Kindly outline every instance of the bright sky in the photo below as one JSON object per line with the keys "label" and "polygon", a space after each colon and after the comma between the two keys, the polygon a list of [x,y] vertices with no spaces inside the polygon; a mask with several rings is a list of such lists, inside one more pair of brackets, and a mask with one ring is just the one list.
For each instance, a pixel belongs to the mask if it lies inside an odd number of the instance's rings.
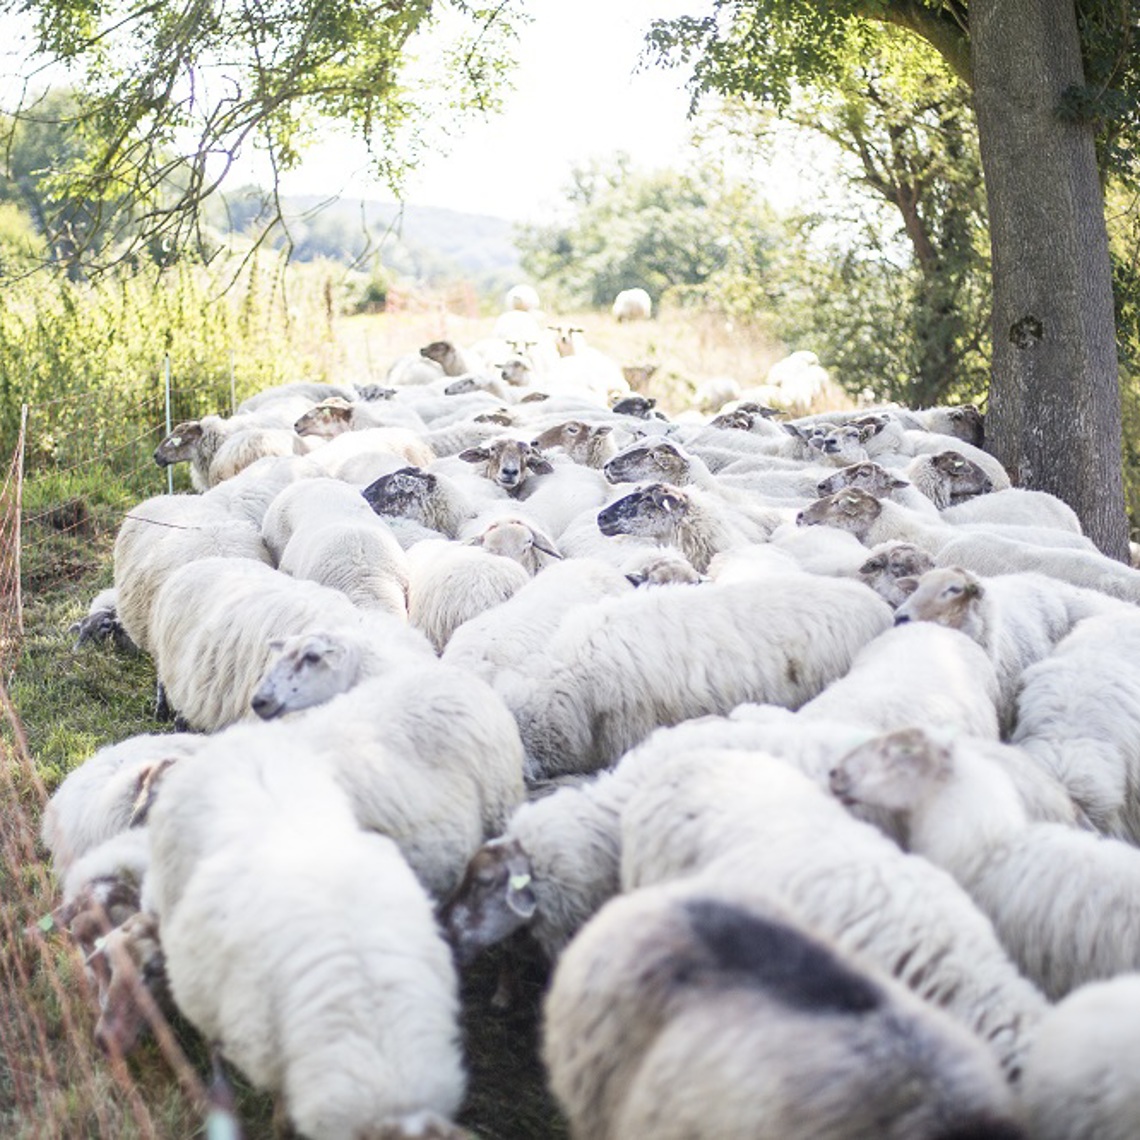
{"label": "bright sky", "polygon": [[[410,182],[405,196],[411,204],[435,206],[520,220],[547,216],[572,168],[590,158],[625,150],[641,167],[678,166],[688,133],[685,72],[655,68],[633,75],[650,20],[703,9],[699,0],[535,0],[527,6],[535,19],[522,29],[513,91],[506,96],[504,113],[484,121],[473,121],[464,138],[455,141],[451,153],[424,164]],[[342,193],[357,196],[387,197],[383,190],[363,177],[364,154],[347,143],[330,143],[306,157],[304,169],[288,176],[282,184],[287,193]]]}

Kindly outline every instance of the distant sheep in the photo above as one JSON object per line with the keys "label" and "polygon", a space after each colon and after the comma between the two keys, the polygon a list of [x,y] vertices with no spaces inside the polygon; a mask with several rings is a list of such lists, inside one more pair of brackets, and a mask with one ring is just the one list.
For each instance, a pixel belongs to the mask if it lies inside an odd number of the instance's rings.
{"label": "distant sheep", "polygon": [[994,1060],[977,1038],[892,980],[854,961],[777,904],[701,881],[644,889],[611,901],[583,930],[559,961],[544,1006],[543,1054],[554,1093],[566,1114],[575,1140],[749,1136],[755,1140],[792,1138],[939,1140],[951,1135],[1022,1138],[1015,1101]]}
{"label": "distant sheep", "polygon": [[622,290],[616,296],[611,307],[611,313],[614,319],[620,323],[629,321],[650,319],[652,312],[652,301],[648,292],[644,289],[639,287]]}
{"label": "distant sheep", "polygon": [[505,310],[520,310],[526,312],[532,312],[541,309],[540,299],[536,289],[530,285],[520,283],[508,289],[504,301]]}

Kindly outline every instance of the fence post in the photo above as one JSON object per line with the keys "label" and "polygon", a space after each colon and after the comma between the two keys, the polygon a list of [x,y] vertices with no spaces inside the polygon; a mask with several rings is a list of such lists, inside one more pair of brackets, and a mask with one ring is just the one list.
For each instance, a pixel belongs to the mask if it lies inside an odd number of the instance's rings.
{"label": "fence post", "polygon": [[21,423],[15,460],[16,491],[15,496],[15,590],[16,627],[21,642],[24,635],[22,603],[22,498],[27,424],[30,406],[24,402],[21,407]]}
{"label": "fence post", "polygon": [[[169,352],[164,356],[164,385],[165,407],[165,433],[168,437],[172,431],[171,369]],[[173,467],[168,465],[166,469],[168,486],[168,494],[173,494]]]}
{"label": "fence post", "polygon": [[235,372],[235,354],[232,348],[229,353],[229,368],[231,395],[231,415],[235,414],[236,410],[236,395]]}

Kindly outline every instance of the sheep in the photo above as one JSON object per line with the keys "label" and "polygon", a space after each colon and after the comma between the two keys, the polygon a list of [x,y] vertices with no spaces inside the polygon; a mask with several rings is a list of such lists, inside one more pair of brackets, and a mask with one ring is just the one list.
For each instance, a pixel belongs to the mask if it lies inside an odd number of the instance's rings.
{"label": "sheep", "polygon": [[788,405],[806,408],[825,392],[829,381],[827,371],[821,366],[817,354],[806,350],[798,350],[772,364],[769,368],[765,378],[765,385],[776,389]]}
{"label": "sheep", "polygon": [[339,480],[328,477],[317,477],[297,481],[284,487],[272,500],[261,523],[261,536],[275,563],[279,561],[284,550],[295,533],[308,527],[324,525],[333,521],[356,522],[375,520],[375,514],[360,491]]}
{"label": "sheep", "polygon": [[1136,1081],[1135,1059],[1140,1043],[1137,1039],[1140,1004],[1140,977],[1123,975],[1113,979],[1084,985],[1067,996],[1045,1015],[1038,1028],[1028,1056],[1021,1091],[1031,1137],[1040,1140],[1132,1140],[1140,1131],[1140,1086]]}
{"label": "sheep", "polygon": [[377,479],[362,490],[362,496],[376,514],[386,518],[403,518],[416,522],[449,538],[457,537],[464,523],[476,516],[477,504],[459,483],[447,476],[426,471],[414,466],[401,468]]}
{"label": "sheep", "polygon": [[708,576],[700,574],[680,552],[666,548],[649,550],[633,555],[623,563],[621,568],[628,581],[636,587],[684,584],[689,585],[701,584],[710,580]]}
{"label": "sheep", "polygon": [[458,458],[465,462],[478,465],[478,473],[514,497],[525,497],[522,489],[533,490],[529,476],[549,474],[553,471],[552,465],[533,444],[507,437],[500,437],[478,446],[467,449],[459,453]]}
{"label": "sheep", "polygon": [[478,371],[483,362],[472,354],[466,352],[450,340],[437,340],[420,348],[420,355],[437,363],[448,377],[460,377]]}
{"label": "sheep", "polygon": [[831,719],[869,725],[883,732],[915,723],[945,725],[973,737],[998,739],[998,677],[985,650],[959,631],[920,623],[897,626],[873,639],[856,654],[847,673],[836,680],[799,710],[801,719]]}
{"label": "sheep", "polygon": [[947,450],[941,452],[916,456],[902,468],[902,472],[914,488],[932,503],[940,511],[989,494],[993,491],[993,480],[978,464],[966,458],[958,450]]}
{"label": "sheep", "polygon": [[887,808],[905,818],[909,848],[952,874],[994,924],[997,934],[1023,972],[1053,1001],[1085,982],[1139,969],[1140,956],[1140,852],[1132,845],[1056,824],[1029,820],[1009,776],[977,751],[948,747],[918,728],[907,728],[884,735],[856,748],[838,763],[831,777],[832,792],[843,801]]}
{"label": "sheep", "polygon": [[357,609],[342,592],[288,576],[252,560],[205,558],[171,574],[155,599],[154,615],[156,668],[169,698],[189,726],[210,732],[251,714],[251,701],[269,664],[272,639],[293,634],[346,630],[368,641],[368,669],[372,675],[431,653],[422,636],[391,614]]}
{"label": "sheep", "polygon": [[1058,778],[1100,831],[1140,844],[1140,677],[1135,666],[1140,649],[1140,615],[1125,611],[1082,619],[1046,658],[1028,667],[1021,676],[1012,741],[1032,756],[1035,762]]}
{"label": "sheep", "polygon": [[481,549],[439,539],[420,542],[408,551],[409,590],[408,595],[408,619],[413,627],[423,632],[438,653],[442,652],[455,629],[474,616],[503,602],[524,586],[531,579],[527,569],[513,558],[485,552]]}
{"label": "sheep", "polygon": [[1004,490],[972,498],[942,510],[942,520],[953,524],[996,523],[1012,525],[1048,526],[1078,534],[1082,533],[1080,522],[1072,508],[1055,496],[1045,492],[1014,488]]}
{"label": "sheep", "polygon": [[109,641],[118,652],[135,653],[138,649],[121,624],[117,612],[117,590],[112,586],[101,591],[92,599],[85,616],[69,626],[68,632],[77,635],[72,651],[77,651],[85,644]]}
{"label": "sheep", "polygon": [[270,455],[286,456],[306,453],[306,446],[293,432],[280,428],[260,426],[250,417],[227,419],[214,415],[207,415],[201,419],[179,423],[159,444],[154,453],[154,460],[161,468],[189,461],[191,482],[196,491],[202,492],[230,477],[258,459]]}
{"label": "sheep", "polygon": [[865,460],[847,466],[818,482],[817,491],[820,496],[832,495],[847,487],[858,487],[879,498],[887,498],[931,518],[938,518],[938,510],[933,501],[913,486],[908,480],[901,478],[873,461]]}
{"label": "sheep", "polygon": [[100,748],[67,775],[48,801],[41,822],[41,839],[52,857],[53,871],[62,879],[76,860],[129,826],[142,793],[154,771],[198,751],[203,737],[188,733],[138,735]]}
{"label": "sheep", "polygon": [[611,314],[617,322],[622,323],[627,321],[646,320],[652,316],[652,301],[648,292],[641,287],[620,290],[615,298],[611,307]]}
{"label": "sheep", "polygon": [[259,528],[272,501],[285,487],[293,483],[325,474],[309,455],[301,456],[269,456],[261,458],[230,478],[203,493],[199,498],[210,508],[217,508],[228,516],[247,522]]}
{"label": "sheep", "polygon": [[910,543],[900,542],[888,542],[872,549],[870,557],[863,562],[858,571],[860,579],[896,609],[910,596],[909,582],[906,587],[900,586],[900,580],[906,578],[915,579],[935,567],[934,559],[925,551]]}
{"label": "sheep", "polygon": [[[879,499],[855,486],[819,499],[796,515],[798,525],[828,525],[847,530],[869,547],[890,540],[908,541],[936,557],[943,547],[956,539],[962,527],[952,527],[938,522],[933,524],[896,503]],[[1002,534],[1036,546],[1094,550],[1091,543],[1083,536],[1049,527],[987,527],[983,524],[970,524],[975,534]]]}
{"label": "sheep", "polygon": [[553,1091],[577,1140],[653,1137],[663,1140],[708,1136],[784,1140],[793,1137],[863,1140],[867,1137],[938,1140],[953,1135],[1014,1139],[1025,1136],[1011,1091],[984,1046],[950,1018],[920,1001],[895,981],[852,960],[778,904],[704,882],[644,889],[609,902],[587,925],[559,961],[544,1003],[543,1054]]}
{"label": "sheep", "polygon": [[285,399],[303,399],[311,404],[330,397],[337,397],[347,400],[354,399],[354,389],[339,385],[317,382],[298,381],[274,386],[260,391],[242,401],[235,410],[237,414],[259,411],[266,406]]}
{"label": "sheep", "polygon": [[[652,590],[600,601],[574,621],[565,620],[549,645],[547,671],[518,679],[508,700],[520,724],[528,753],[528,774],[532,779],[568,772],[589,772],[610,764],[657,726],[708,713],[724,712],[744,701],[766,701],[797,708],[846,671],[858,648],[890,625],[890,607],[857,583],[792,574],[761,580],[692,590]],[[676,646],[676,651],[662,651],[662,645]]]}
{"label": "sheep", "polygon": [[[656,398],[637,394],[621,397],[612,402],[611,409],[616,415],[630,416],[643,420],[662,420],[666,419],[662,412],[655,410],[657,402]],[[649,375],[656,371],[656,366],[648,368]]]}
{"label": "sheep", "polygon": [[710,561],[719,552],[766,539],[786,519],[779,510],[757,506],[747,514],[731,512],[714,498],[695,489],[684,489],[663,483],[653,483],[642,487],[605,507],[598,515],[598,525],[603,535],[626,534],[648,538],[659,544],[676,546],[699,572],[707,572]]}
{"label": "sheep", "polygon": [[534,287],[528,284],[520,283],[508,289],[504,299],[504,307],[507,311],[516,310],[527,312],[532,312],[541,308],[540,298]]}
{"label": "sheep", "polygon": [[202,854],[172,912],[159,914],[169,985],[179,1010],[259,1088],[281,1096],[285,1112],[300,1133],[315,1140],[370,1136],[411,1137],[425,1134],[458,1139],[463,1134],[446,1123],[462,1102],[465,1080],[459,1049],[457,983],[450,955],[436,929],[429,899],[389,838],[358,832],[342,794],[317,771],[304,781],[299,768],[289,774],[298,782],[289,796],[278,796],[241,838]]}
{"label": "sheep", "polygon": [[904,431],[904,440],[898,455],[902,457],[915,457],[938,454],[951,451],[976,464],[990,480],[994,491],[1007,490],[1011,485],[1009,474],[996,458],[978,447],[974,446],[965,439],[928,430]]}
{"label": "sheep", "polygon": [[403,354],[391,363],[385,374],[385,383],[402,389],[421,386],[433,383],[445,376],[442,369],[435,361],[429,360],[416,352]]}
{"label": "sheep", "polygon": [[566,614],[606,597],[629,593],[632,585],[617,568],[598,560],[575,559],[554,563],[499,605],[467,620],[453,632],[442,655],[442,661],[463,667],[490,682],[504,669],[520,668],[531,655],[543,655],[553,634]]}
{"label": "sheep", "polygon": [[406,619],[408,608],[409,570],[405,552],[390,529],[364,505],[370,520],[350,523],[339,521],[295,532],[282,551],[278,566],[281,571],[295,578],[308,580],[342,593],[354,604],[365,610],[373,610]]}
{"label": "sheep", "polygon": [[526,926],[550,963],[556,960],[580,928],[618,889],[620,850],[620,812],[634,786],[618,773],[602,772],[593,779],[559,787],[549,795],[520,804],[502,834],[488,841],[471,857],[459,886],[444,908],[443,921],[460,963],[468,966],[480,952]]}
{"label": "sheep", "polygon": [[200,497],[175,495],[150,498],[132,508],[125,517],[116,536],[113,557],[118,619],[127,635],[143,652],[152,653],[152,611],[159,591],[171,574],[186,565],[206,557],[227,557],[236,561],[268,563],[272,560],[257,528],[248,522],[230,517],[216,503],[202,502]]}
{"label": "sheep", "polygon": [[984,649],[996,668],[999,687],[999,710],[1003,736],[1013,730],[1016,714],[1016,692],[1024,669],[1048,655],[1079,619],[1116,610],[1117,604],[1089,591],[1058,583],[1033,572],[982,579],[961,567],[936,567],[915,580],[902,580],[901,585],[914,587],[908,599],[895,610],[895,625],[913,621],[935,622],[966,634]]}
{"label": "sheep", "polygon": [[489,554],[512,559],[520,564],[531,577],[555,561],[561,560],[562,556],[551,539],[525,519],[507,516],[497,518],[486,526],[470,543]]}
{"label": "sheep", "polygon": [[1013,533],[1021,528],[1007,527],[1004,533],[997,531],[954,535],[935,555],[936,564],[943,566],[961,565],[980,575],[998,575],[1023,571],[1032,571],[1130,603],[1140,603],[1140,572],[1092,549],[1044,548],[1018,539]]}
{"label": "sheep", "polygon": [[992,925],[948,874],[919,856],[906,854],[872,826],[851,817],[840,803],[806,776],[771,756],[703,749],[660,760],[621,813],[622,887],[626,892],[699,872],[741,890],[760,889],[847,952],[875,964],[974,1030],[993,1049],[1011,1080],[1020,1074],[1023,1055],[1047,1003],[1039,991],[1019,973],[996,938]]}
{"label": "sheep", "polygon": [[565,455],[576,463],[595,468],[603,468],[606,463],[617,451],[612,435],[613,429],[611,425],[591,425],[578,420],[569,420],[548,428],[532,439],[532,445],[541,451],[558,447]]}

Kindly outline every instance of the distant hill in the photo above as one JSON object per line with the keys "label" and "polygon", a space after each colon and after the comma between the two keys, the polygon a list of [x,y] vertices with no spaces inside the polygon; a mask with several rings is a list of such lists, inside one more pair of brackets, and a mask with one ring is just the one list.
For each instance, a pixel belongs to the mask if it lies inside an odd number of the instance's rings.
{"label": "distant hill", "polygon": [[[520,274],[519,255],[513,243],[513,223],[497,217],[359,198],[324,198],[314,195],[284,197],[282,202],[296,261],[311,261],[322,257],[358,266],[367,273],[375,267],[377,254],[390,273],[430,285],[462,277],[485,289],[497,289],[516,280]],[[260,192],[249,188],[226,197],[227,223],[219,227],[217,215],[213,220],[215,227],[251,237],[257,230],[262,209]],[[272,244],[279,247],[286,242],[283,234],[273,236]]]}

